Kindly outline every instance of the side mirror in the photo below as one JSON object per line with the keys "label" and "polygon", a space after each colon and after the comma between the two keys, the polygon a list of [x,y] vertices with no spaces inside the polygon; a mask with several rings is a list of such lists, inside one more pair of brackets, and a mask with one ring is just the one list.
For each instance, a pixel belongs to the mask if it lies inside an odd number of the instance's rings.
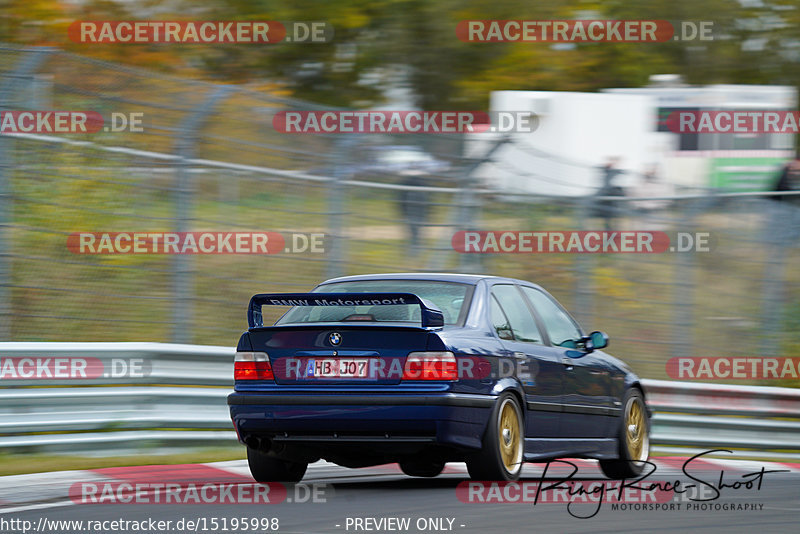
{"label": "side mirror", "polygon": [[505,340],[514,340],[513,332],[510,327],[501,327],[496,329],[499,338]]}
{"label": "side mirror", "polygon": [[609,338],[607,334],[601,331],[594,331],[589,334],[586,344],[587,350],[591,346],[591,350],[602,349],[608,346]]}

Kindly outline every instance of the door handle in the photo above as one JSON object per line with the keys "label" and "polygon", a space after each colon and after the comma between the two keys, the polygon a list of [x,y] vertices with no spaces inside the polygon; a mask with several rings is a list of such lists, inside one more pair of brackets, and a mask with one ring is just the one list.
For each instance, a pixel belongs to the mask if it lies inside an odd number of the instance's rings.
{"label": "door handle", "polygon": [[571,360],[567,357],[563,357],[562,359],[562,363],[567,371],[571,371],[575,368]]}
{"label": "door handle", "polygon": [[527,361],[528,359],[528,355],[522,352],[514,352],[513,356],[514,356],[515,359],[522,361]]}

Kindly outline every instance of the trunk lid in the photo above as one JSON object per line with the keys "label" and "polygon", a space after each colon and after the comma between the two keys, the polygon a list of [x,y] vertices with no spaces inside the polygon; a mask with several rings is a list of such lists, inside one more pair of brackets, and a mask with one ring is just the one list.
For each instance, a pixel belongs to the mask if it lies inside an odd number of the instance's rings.
{"label": "trunk lid", "polygon": [[429,335],[434,335],[428,329],[414,326],[367,323],[353,324],[331,323],[297,324],[279,326],[250,328],[248,335],[253,352],[267,352],[274,373],[275,383],[283,385],[382,384],[391,385],[400,383],[406,358],[410,352],[426,350]]}

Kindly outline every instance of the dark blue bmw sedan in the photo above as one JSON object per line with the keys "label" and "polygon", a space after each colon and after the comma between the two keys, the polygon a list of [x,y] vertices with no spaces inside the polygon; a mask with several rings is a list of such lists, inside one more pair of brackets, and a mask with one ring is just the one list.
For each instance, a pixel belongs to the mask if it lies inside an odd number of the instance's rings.
{"label": "dark blue bmw sedan", "polygon": [[[470,477],[481,480],[516,480],[524,463],[567,457],[596,458],[609,478],[627,478],[641,473],[649,453],[649,412],[639,378],[621,361],[602,351],[609,341],[604,332],[585,333],[564,308],[540,286],[524,281],[493,276],[404,273],[354,276],[327,280],[308,293],[254,295],[248,309],[249,330],[240,337],[235,360],[235,391],[227,399],[238,438],[247,448],[249,467],[256,481],[300,481],[309,463],[323,459],[351,468],[397,462],[408,476],[438,476],[447,461],[466,461]],[[290,307],[274,326],[262,325],[262,306]]]}

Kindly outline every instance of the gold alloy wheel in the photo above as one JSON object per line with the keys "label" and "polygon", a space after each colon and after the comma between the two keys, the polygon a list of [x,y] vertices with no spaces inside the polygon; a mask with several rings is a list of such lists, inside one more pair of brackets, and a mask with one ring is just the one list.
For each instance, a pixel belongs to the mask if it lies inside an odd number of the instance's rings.
{"label": "gold alloy wheel", "polygon": [[629,400],[626,408],[625,429],[626,442],[631,461],[632,460],[642,461],[646,460],[649,454],[649,439],[647,431],[647,426],[646,417],[642,401],[638,397],[634,397]]}
{"label": "gold alloy wheel", "polygon": [[522,451],[521,428],[520,416],[511,399],[506,397],[501,406],[498,421],[498,431],[499,449],[501,454],[501,458],[505,468],[510,474],[515,474],[521,469],[522,461]]}

